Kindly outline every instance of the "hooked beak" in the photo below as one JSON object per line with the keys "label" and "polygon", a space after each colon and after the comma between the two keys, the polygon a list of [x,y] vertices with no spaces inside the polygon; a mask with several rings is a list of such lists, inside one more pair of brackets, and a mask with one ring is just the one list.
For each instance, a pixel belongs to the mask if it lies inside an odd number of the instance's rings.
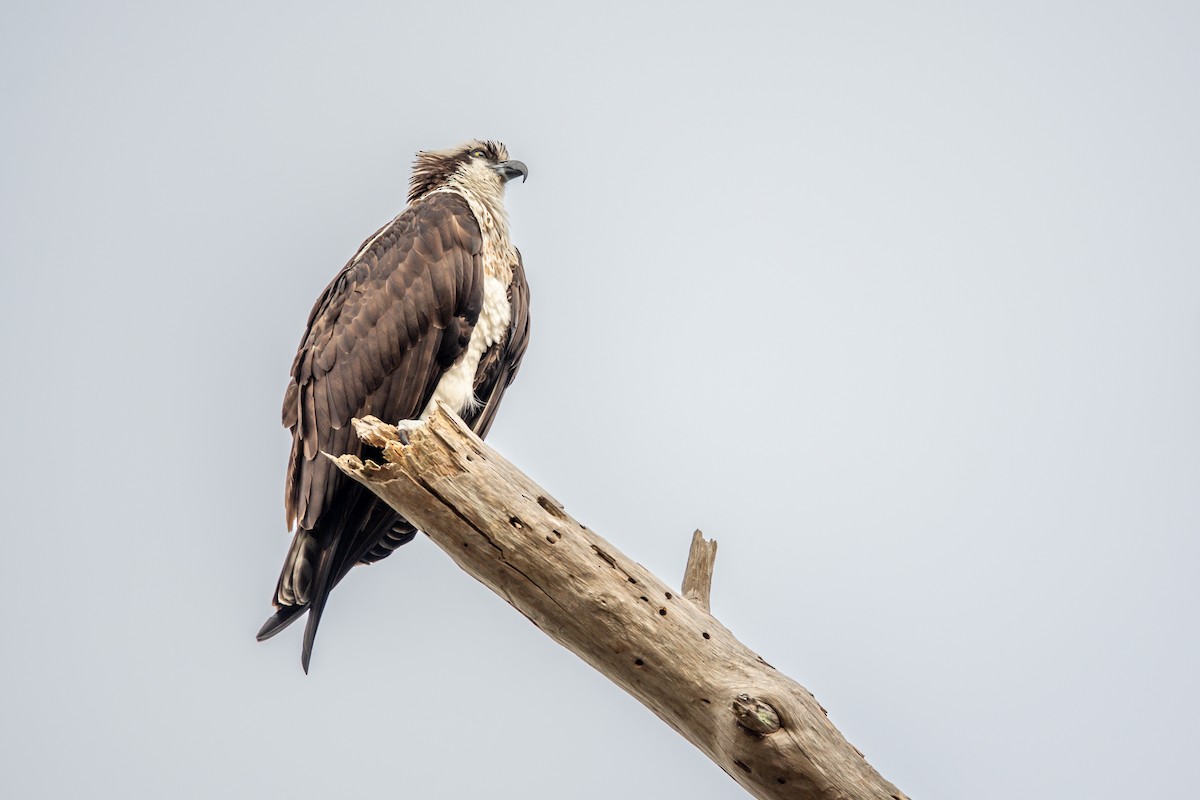
{"label": "hooked beak", "polygon": [[506,183],[520,175],[523,183],[527,178],[528,174],[528,170],[526,166],[522,161],[516,160],[508,160],[496,164],[492,167],[500,176],[503,182]]}

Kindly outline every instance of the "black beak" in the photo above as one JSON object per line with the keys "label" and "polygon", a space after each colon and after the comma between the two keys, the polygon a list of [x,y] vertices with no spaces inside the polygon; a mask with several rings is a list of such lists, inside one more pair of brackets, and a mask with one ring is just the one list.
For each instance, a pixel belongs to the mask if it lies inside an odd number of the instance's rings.
{"label": "black beak", "polygon": [[516,160],[508,160],[496,164],[492,167],[501,177],[503,182],[507,183],[509,181],[520,175],[523,183],[527,178],[528,174],[528,170],[526,166],[522,161]]}

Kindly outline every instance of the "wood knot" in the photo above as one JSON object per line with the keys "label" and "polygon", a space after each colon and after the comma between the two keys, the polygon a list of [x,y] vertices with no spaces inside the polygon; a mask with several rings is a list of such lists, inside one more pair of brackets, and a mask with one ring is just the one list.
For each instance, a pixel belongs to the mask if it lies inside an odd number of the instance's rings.
{"label": "wood knot", "polygon": [[773,733],[779,730],[781,726],[779,715],[769,704],[743,693],[738,695],[734,700],[731,707],[738,724],[748,731],[760,735],[765,735]]}

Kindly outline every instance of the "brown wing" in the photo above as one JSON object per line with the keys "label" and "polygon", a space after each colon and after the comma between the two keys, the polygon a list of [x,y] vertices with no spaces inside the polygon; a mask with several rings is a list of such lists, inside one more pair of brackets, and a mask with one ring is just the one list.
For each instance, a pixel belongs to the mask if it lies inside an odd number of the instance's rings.
{"label": "brown wing", "polygon": [[427,404],[443,371],[457,359],[468,342],[481,308],[483,280],[481,232],[465,201],[456,195],[440,192],[420,201],[365,243],[362,249],[328,286],[315,305],[292,369],[292,380],[285,396],[282,421],[294,434],[285,499],[287,523],[309,531],[317,528],[337,492],[349,482],[322,453],[341,454],[362,451],[350,425],[351,419],[371,414],[390,422],[417,417]]}
{"label": "brown wing", "polygon": [[483,402],[474,420],[467,420],[480,438],[485,438],[493,422],[504,392],[514,379],[519,368],[527,346],[530,328],[529,305],[529,292],[521,257],[518,250],[518,259],[513,268],[513,278],[508,290],[511,310],[509,330],[507,336],[484,353],[477,371],[474,386],[475,396]]}
{"label": "brown wing", "polygon": [[[474,415],[464,414],[464,420],[482,438],[487,435],[505,390],[515,377],[528,343],[529,329],[529,293],[519,252],[518,261],[513,268],[513,279],[508,290],[511,313],[508,334],[484,353],[480,361],[473,387],[475,395],[482,403]],[[397,524],[385,529],[368,551],[358,560],[362,563],[372,563],[386,557],[413,537],[415,530],[407,521],[397,517]]]}
{"label": "brown wing", "polygon": [[449,193],[436,193],[421,200],[367,241],[317,300],[292,368],[292,378],[283,403],[283,422],[294,434],[285,494],[287,522],[297,528],[273,597],[277,611],[258,632],[259,640],[273,636],[308,609],[301,659],[306,673],[319,621],[330,590],[375,544],[390,536],[396,546],[412,537],[414,529],[362,486],[345,478],[323,454],[364,453],[350,425],[352,419],[370,414],[389,421],[416,418],[427,404],[442,374],[464,351],[480,313],[483,291],[482,236],[465,200]]}

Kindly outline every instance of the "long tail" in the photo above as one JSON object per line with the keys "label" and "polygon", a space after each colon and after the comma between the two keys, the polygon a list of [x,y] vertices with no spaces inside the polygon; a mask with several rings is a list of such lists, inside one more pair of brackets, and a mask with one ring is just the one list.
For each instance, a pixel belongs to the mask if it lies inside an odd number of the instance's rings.
{"label": "long tail", "polygon": [[314,568],[319,547],[315,532],[299,528],[292,538],[272,599],[277,610],[275,614],[265,622],[256,635],[258,641],[269,639],[284,629],[306,610],[312,592]]}
{"label": "long tail", "polygon": [[316,633],[330,590],[338,579],[330,580],[338,548],[338,537],[331,537],[327,544],[320,544],[317,532],[302,529],[296,532],[277,585],[275,600],[277,611],[265,622],[256,635],[258,641],[269,639],[287,627],[306,611],[310,611],[303,640],[302,667],[307,675]]}
{"label": "long tail", "polygon": [[359,521],[349,542],[342,541],[347,528],[344,518],[336,529],[340,535],[329,536],[316,530],[298,530],[289,549],[273,598],[277,610],[261,627],[256,637],[259,642],[273,637],[300,617],[305,611],[309,612],[302,648],[302,668],[308,673],[315,636],[330,592],[356,563],[369,563],[379,560],[415,537],[416,529],[381,503],[374,503],[357,516]]}
{"label": "long tail", "polygon": [[304,672],[308,673],[314,641],[322,614],[330,592],[336,580],[329,579],[337,549],[338,542],[335,538],[330,545],[322,549],[319,559],[315,583],[315,593],[309,604],[309,614],[303,640],[301,661]]}

